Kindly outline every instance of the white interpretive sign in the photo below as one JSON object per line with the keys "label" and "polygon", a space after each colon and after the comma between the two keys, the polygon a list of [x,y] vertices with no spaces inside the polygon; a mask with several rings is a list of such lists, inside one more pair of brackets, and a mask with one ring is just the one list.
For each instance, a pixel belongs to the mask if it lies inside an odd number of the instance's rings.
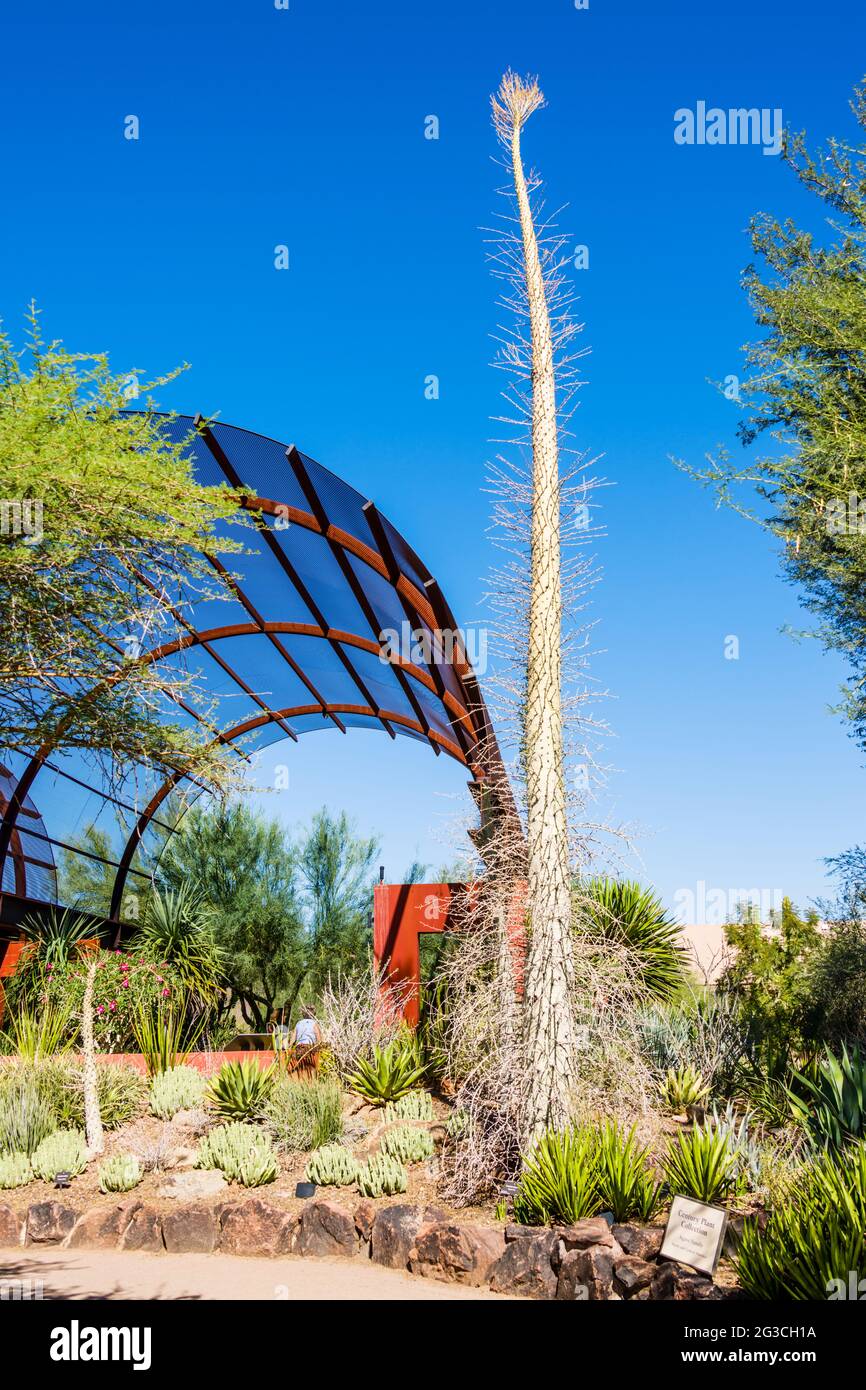
{"label": "white interpretive sign", "polygon": [[725,1210],[676,1195],[673,1199],[660,1253],[661,1257],[678,1261],[709,1275],[714,1275],[721,1254],[728,1218]]}

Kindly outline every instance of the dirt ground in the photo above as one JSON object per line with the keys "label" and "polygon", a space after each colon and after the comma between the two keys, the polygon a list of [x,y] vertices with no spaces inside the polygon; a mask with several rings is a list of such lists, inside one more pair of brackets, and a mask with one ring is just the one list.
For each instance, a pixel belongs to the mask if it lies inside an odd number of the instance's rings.
{"label": "dirt ground", "polygon": [[13,1295],[11,1281],[30,1281],[23,1291],[39,1297],[47,1300],[139,1300],[378,1301],[526,1301],[467,1287],[412,1276],[361,1260],[331,1260],[242,1258],[225,1255],[170,1254],[152,1255],[138,1253],[23,1249],[0,1251],[0,1294]]}

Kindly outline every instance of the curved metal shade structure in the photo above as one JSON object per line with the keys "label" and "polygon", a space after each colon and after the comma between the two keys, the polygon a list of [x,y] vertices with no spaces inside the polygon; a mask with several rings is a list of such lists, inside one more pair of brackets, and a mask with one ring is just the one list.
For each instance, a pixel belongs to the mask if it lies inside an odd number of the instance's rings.
{"label": "curved metal shade structure", "polygon": [[[241,533],[247,553],[232,557],[231,574],[215,556],[208,559],[225,582],[227,598],[199,603],[192,620],[178,611],[175,638],[142,655],[147,661],[180,660],[195,671],[215,705],[217,736],[243,757],[272,742],[319,729],[377,728],[392,738],[411,737],[467,766],[477,798],[493,764],[502,767],[485,705],[450,609],[433,576],[401,535],[361,494],[296,448],[224,423],[206,424],[201,417],[162,416],[159,424],[169,442],[186,442],[198,481],[237,487],[256,526]],[[148,832],[170,833],[173,820],[160,814],[181,776],[152,786],[134,769],[104,786],[92,786],[91,774],[59,750],[41,749],[7,776],[0,808],[0,865],[4,892],[57,901],[53,851],[59,849],[70,883],[97,876],[110,898],[108,916],[119,920],[127,877],[148,878],[133,862]],[[21,821],[33,812],[29,796],[33,784],[50,826],[57,808],[63,828],[39,831],[44,845],[42,879],[20,876]],[[390,659],[383,659],[383,633],[401,633],[404,641]],[[202,718],[184,705],[173,717]]]}

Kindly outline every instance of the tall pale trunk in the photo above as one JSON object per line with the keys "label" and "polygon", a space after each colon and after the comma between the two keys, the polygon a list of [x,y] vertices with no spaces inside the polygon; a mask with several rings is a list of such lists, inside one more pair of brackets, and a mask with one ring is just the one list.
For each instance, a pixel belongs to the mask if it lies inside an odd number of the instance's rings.
{"label": "tall pale trunk", "polygon": [[526,972],[525,1015],[528,1049],[526,1128],[536,1134],[547,1125],[561,1124],[567,1117],[575,1045],[572,996],[574,973],[571,919],[571,894],[565,786],[562,706],[562,595],[560,542],[560,490],[555,361],[547,295],[521,153],[520,136],[525,119],[544,102],[536,84],[524,84],[510,73],[503,81],[494,113],[501,139],[506,134],[518,210],[531,337],[531,437],[532,453],[531,578],[524,723],[524,752],[527,800],[529,948]]}
{"label": "tall pale trunk", "polygon": [[103,1153],[104,1139],[99,1102],[93,1024],[93,995],[97,965],[97,959],[95,955],[88,965],[81,1015],[81,1027],[83,1062],[83,1090],[86,1144],[89,1154],[93,1156]]}

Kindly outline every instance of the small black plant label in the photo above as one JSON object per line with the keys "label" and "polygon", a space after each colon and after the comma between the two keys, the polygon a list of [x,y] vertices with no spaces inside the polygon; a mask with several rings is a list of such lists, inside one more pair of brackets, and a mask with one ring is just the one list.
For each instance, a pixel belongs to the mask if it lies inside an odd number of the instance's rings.
{"label": "small black plant label", "polygon": [[715,1272],[722,1250],[728,1219],[725,1209],[700,1203],[682,1196],[677,1196],[673,1199],[660,1253],[661,1257],[686,1264],[698,1271],[712,1276]]}

